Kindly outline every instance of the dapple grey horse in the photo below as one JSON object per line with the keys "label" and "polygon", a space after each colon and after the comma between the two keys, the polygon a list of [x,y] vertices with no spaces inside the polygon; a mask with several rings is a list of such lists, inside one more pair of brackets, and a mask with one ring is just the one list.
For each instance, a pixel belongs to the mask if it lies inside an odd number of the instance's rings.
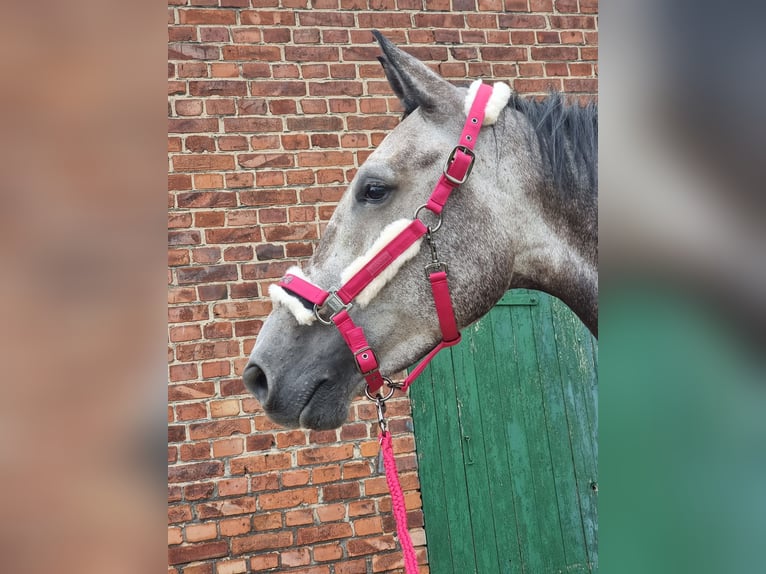
{"label": "dapple grey horse", "polygon": [[[442,260],[449,264],[449,282],[458,328],[464,328],[485,315],[509,288],[534,288],[561,298],[597,335],[597,111],[595,105],[569,105],[555,93],[542,100],[524,99],[508,91],[509,97],[492,124],[483,126],[476,142],[474,167],[467,181],[453,192],[443,212],[443,225],[433,234]],[[312,257],[302,271],[311,282],[328,291],[339,288],[351,265],[371,249],[391,223],[413,215],[432,190],[465,122],[467,89],[456,87],[376,32],[383,54],[380,59],[391,87],[404,106],[405,117],[361,166],[337,207]],[[336,428],[346,421],[350,401],[362,391],[363,381],[350,352],[336,329],[301,318],[302,304],[289,294],[277,293],[274,309],[263,326],[243,374],[244,385],[258,398],[269,417],[279,424],[317,429]],[[442,338],[430,289],[423,270],[430,260],[429,250],[424,246],[384,279],[372,295],[348,312],[364,330],[385,375],[400,372],[433,349]]]}

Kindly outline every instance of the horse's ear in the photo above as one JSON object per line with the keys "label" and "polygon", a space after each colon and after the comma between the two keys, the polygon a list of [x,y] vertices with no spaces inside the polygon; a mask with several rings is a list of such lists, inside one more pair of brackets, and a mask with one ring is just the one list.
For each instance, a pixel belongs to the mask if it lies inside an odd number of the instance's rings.
{"label": "horse's ear", "polygon": [[426,113],[432,113],[452,108],[455,104],[460,105],[460,99],[457,88],[439,76],[419,60],[398,48],[377,30],[373,30],[373,34],[383,50],[384,55],[377,58],[383,67],[386,76],[392,89],[401,102],[407,115],[419,107]]}

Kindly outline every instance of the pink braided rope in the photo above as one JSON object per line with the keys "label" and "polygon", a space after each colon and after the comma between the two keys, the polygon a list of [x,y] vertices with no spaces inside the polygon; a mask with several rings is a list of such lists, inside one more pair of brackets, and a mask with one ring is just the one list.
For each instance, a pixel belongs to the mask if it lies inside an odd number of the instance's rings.
{"label": "pink braided rope", "polygon": [[391,433],[382,431],[379,436],[382,451],[387,483],[391,495],[393,511],[396,523],[397,531],[404,559],[406,574],[418,574],[419,570],[415,551],[407,527],[407,517],[404,497],[398,477],[396,464],[393,453]]}

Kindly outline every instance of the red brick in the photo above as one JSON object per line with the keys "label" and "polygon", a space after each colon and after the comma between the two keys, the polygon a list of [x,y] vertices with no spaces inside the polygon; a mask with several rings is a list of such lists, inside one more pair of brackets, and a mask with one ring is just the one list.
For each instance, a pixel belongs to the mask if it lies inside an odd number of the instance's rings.
{"label": "red brick", "polygon": [[250,558],[250,567],[255,571],[259,571],[268,570],[277,566],[279,562],[279,554],[264,554]]}
{"label": "red brick", "polygon": [[250,517],[245,518],[235,518],[222,520],[218,523],[221,534],[221,536],[231,537],[250,532],[251,529],[250,524]]}
{"label": "red brick", "polygon": [[[292,10],[272,11],[262,10],[246,11],[241,11],[241,18],[242,24],[263,25],[276,25],[291,26],[295,25],[295,14]],[[253,0],[253,6],[257,7],[256,1],[258,0]],[[275,6],[278,4],[266,4],[266,6]]]}
{"label": "red brick", "polygon": [[322,506],[316,509],[317,515],[321,522],[332,522],[344,519],[346,515],[346,506],[343,504],[335,504],[331,505]]}
{"label": "red brick", "polygon": [[182,461],[205,460],[210,458],[210,447],[209,443],[197,443],[193,444],[187,444],[181,445],[180,452],[180,457]]}
{"label": "red brick", "polygon": [[334,523],[320,526],[299,529],[297,534],[296,543],[300,545],[311,544],[318,542],[350,537],[352,534],[351,526],[347,523]]}
{"label": "red brick", "polygon": [[246,96],[248,91],[247,82],[240,80],[210,80],[208,81],[203,80],[199,81],[189,81],[189,93],[194,96],[206,97],[213,96]]}
{"label": "red brick", "polygon": [[202,504],[197,504],[197,514],[201,519],[205,519],[251,513],[255,512],[256,508],[255,498],[252,496],[245,496],[237,498],[228,498]]}
{"label": "red brick", "polygon": [[205,25],[216,24],[236,24],[236,13],[232,10],[219,10],[189,9],[187,10],[178,10],[179,20],[180,24],[201,24]]}
{"label": "red brick", "polygon": [[230,461],[231,475],[244,474],[254,474],[263,472],[269,470],[277,470],[289,468],[292,466],[291,454],[287,453],[271,453],[263,455],[258,455],[234,459]]}
{"label": "red brick", "polygon": [[224,470],[222,462],[217,461],[205,462],[171,466],[168,470],[168,482],[184,482],[197,481],[206,478],[210,478],[223,475]]}
{"label": "red brick", "polygon": [[298,465],[305,465],[331,462],[348,459],[353,456],[353,450],[354,446],[351,444],[344,444],[346,445],[330,446],[302,450],[298,452]]}
{"label": "red brick", "polygon": [[180,404],[175,406],[176,418],[177,421],[186,421],[203,419],[207,417],[207,410],[204,403],[190,403],[186,404]]}
{"label": "red brick", "polygon": [[191,192],[178,194],[178,206],[186,208],[211,207],[232,207],[236,206],[236,194],[231,192],[216,191],[218,192]]}
{"label": "red brick", "polygon": [[301,509],[285,512],[285,520],[286,526],[295,526],[313,524],[314,520],[313,515],[313,511],[309,509]]}
{"label": "red brick", "polygon": [[327,502],[337,500],[344,500],[356,498],[359,498],[360,494],[359,482],[353,482],[349,483],[328,484],[322,488],[323,500]]}
{"label": "red brick", "polygon": [[329,26],[339,28],[355,27],[354,15],[350,13],[338,12],[328,12],[315,10],[311,10],[310,12],[299,12],[299,23],[301,27],[324,26]]}
{"label": "red brick", "polygon": [[253,528],[258,531],[280,529],[282,528],[282,513],[280,512],[265,513],[261,512],[253,516]]}
{"label": "red brick", "polygon": [[294,159],[291,154],[281,153],[260,153],[256,154],[238,154],[237,161],[240,167],[248,169],[261,169],[267,167],[277,168],[280,167],[293,167],[294,163]]}
{"label": "red brick", "polygon": [[396,548],[396,543],[391,535],[384,535],[380,536],[372,537],[362,539],[358,538],[352,538],[346,542],[347,550],[349,556],[356,556],[370,554],[376,554],[388,550],[392,550]]}
{"label": "red brick", "polygon": [[[343,554],[342,548],[337,544],[331,544],[323,546],[316,546],[313,550],[313,556],[316,561],[326,561],[339,560]],[[338,571],[336,565],[336,572]]]}
{"label": "red brick", "polygon": [[283,487],[290,488],[288,487],[303,486],[309,483],[310,477],[310,473],[305,470],[293,470],[293,471],[282,472],[281,478]]}
{"label": "red brick", "polygon": [[262,80],[258,81],[250,82],[250,91],[252,95],[258,96],[281,97],[296,97],[305,96],[307,92],[306,84],[302,81],[283,81],[285,80],[273,81]]}
{"label": "red brick", "polygon": [[289,531],[282,531],[280,532],[257,534],[249,536],[235,538],[231,539],[231,547],[232,555],[237,555],[251,552],[255,552],[266,549],[281,548],[289,546],[293,543],[293,534]]}
{"label": "red brick", "polygon": [[270,434],[254,434],[246,437],[246,450],[248,451],[269,450],[274,446],[275,442],[274,436]]}
{"label": "red brick", "polygon": [[345,559],[343,562],[334,565],[335,571],[334,569],[335,574],[365,574],[368,572],[366,559],[352,560]]}
{"label": "red brick", "polygon": [[318,500],[318,492],[316,488],[305,488],[301,489],[289,489],[282,492],[274,493],[266,493],[259,495],[259,504],[261,508],[266,510],[282,508],[293,508],[302,504],[315,504]]}
{"label": "red brick", "polygon": [[281,278],[292,264],[291,262],[262,262],[264,263],[248,264],[242,265],[242,271],[243,279],[277,279]]}
{"label": "red brick", "polygon": [[541,15],[521,14],[512,13],[514,14],[500,14],[498,17],[498,23],[500,28],[512,28],[535,29],[545,28],[546,24],[545,17]]}
{"label": "red brick", "polygon": [[222,136],[218,138],[217,143],[220,150],[225,151],[234,151],[247,150],[248,148],[247,139],[243,136]]}
{"label": "red brick", "polygon": [[174,426],[168,426],[168,443],[177,442],[183,442],[186,438],[186,434],[185,427],[181,425]]}
{"label": "red brick", "polygon": [[196,155],[191,154],[187,155],[179,155],[173,157],[173,165],[176,170],[183,171],[209,171],[232,170],[235,164],[233,156],[227,155],[218,155],[208,154]]}
{"label": "red brick", "polygon": [[183,574],[213,574],[213,563],[200,563],[195,565],[185,566],[182,570]]}
{"label": "red brick", "polygon": [[174,267],[178,266],[189,265],[189,251],[185,249],[181,250],[168,250],[168,266]]}
{"label": "red brick", "polygon": [[207,100],[205,103],[205,108],[208,115],[233,115],[235,110],[234,101],[231,99],[216,98],[218,99]]}
{"label": "red brick", "polygon": [[193,175],[194,187],[197,189],[218,189],[223,187],[223,178],[221,174],[209,174],[202,173]]}
{"label": "red brick", "polygon": [[172,231],[168,233],[168,245],[198,245],[201,241],[201,236],[199,231],[189,230],[184,230],[180,231]]}
{"label": "red brick", "polygon": [[201,283],[227,281],[236,281],[238,277],[237,269],[237,265],[229,265],[199,266],[177,268],[178,285]]}
{"label": "red brick", "polygon": [[557,29],[595,29],[595,18],[592,16],[550,16],[550,23],[552,28]]}
{"label": "red brick", "polygon": [[313,250],[314,246],[310,243],[291,243],[286,246],[285,253],[287,257],[309,257],[313,254]]}
{"label": "red brick", "polygon": [[230,374],[230,364],[225,361],[217,361],[219,362],[205,363],[202,366],[202,378],[211,378],[227,376]]}
{"label": "red brick", "polygon": [[176,382],[196,379],[198,374],[197,365],[192,364],[190,365],[174,365],[169,368],[169,377],[171,382]]}
{"label": "red brick", "polygon": [[189,426],[189,431],[191,440],[198,440],[208,438],[219,438],[239,433],[246,434],[251,432],[250,423],[247,419],[242,418],[238,419],[224,420],[193,424]]}
{"label": "red brick", "polygon": [[[219,229],[209,229],[205,230],[206,241],[211,244],[244,243],[252,243],[260,240],[260,233],[258,228],[239,228],[237,229],[225,228]],[[227,266],[225,265],[221,267],[233,267],[236,273],[236,265]],[[237,280],[235,276],[233,280]]]}
{"label": "red brick", "polygon": [[187,504],[181,504],[177,505],[172,505],[168,507],[168,522],[171,523],[185,522],[191,520],[192,518],[191,506]]}
{"label": "red brick", "polygon": [[214,396],[215,392],[215,387],[213,383],[204,382],[206,383],[193,383],[174,385],[168,386],[168,401],[171,402],[206,398]]}
{"label": "red brick", "polygon": [[224,131],[229,132],[253,133],[274,132],[281,132],[283,129],[282,120],[279,118],[260,118],[251,117],[247,118],[224,118]]}
{"label": "red brick", "polygon": [[[220,248],[215,248],[199,247],[191,250],[192,258],[195,263],[201,263],[206,264],[217,263],[220,259]],[[200,298],[201,300],[205,299]]]}
{"label": "red brick", "polygon": [[295,118],[286,118],[287,128],[290,132],[308,132],[315,131],[338,132],[343,129],[343,123],[341,118],[332,116],[304,116]]}
{"label": "red brick", "polygon": [[214,305],[213,310],[215,317],[230,318],[247,318],[259,316],[267,316],[271,311],[272,306],[270,301],[259,300],[261,301],[242,301],[222,303]]}
{"label": "red brick", "polygon": [[168,560],[170,565],[180,564],[207,559],[228,556],[228,544],[224,541],[217,541],[207,543],[170,547],[168,551]]}
{"label": "red brick", "polygon": [[253,259],[253,246],[236,246],[234,247],[229,247],[224,250],[224,261],[249,261]]}
{"label": "red brick", "polygon": [[259,492],[273,490],[277,490],[280,488],[279,483],[279,475],[274,472],[273,473],[263,474],[256,476],[251,479],[251,490],[254,492]]}
{"label": "red brick", "polygon": [[168,60],[217,60],[220,56],[220,51],[217,46],[213,46],[201,44],[181,43],[171,43],[168,48]]}
{"label": "red brick", "polygon": [[311,559],[309,549],[305,547],[283,550],[280,555],[281,559],[281,563],[283,567],[303,566],[309,564]]}

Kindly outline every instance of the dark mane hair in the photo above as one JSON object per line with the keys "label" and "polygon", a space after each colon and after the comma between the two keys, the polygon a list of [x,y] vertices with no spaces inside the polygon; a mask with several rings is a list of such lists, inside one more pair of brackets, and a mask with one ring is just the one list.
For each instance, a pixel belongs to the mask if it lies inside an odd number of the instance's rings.
{"label": "dark mane hair", "polygon": [[543,161],[545,176],[551,186],[560,193],[569,196],[573,193],[580,196],[589,192],[595,197],[597,193],[598,113],[596,104],[591,102],[586,105],[568,104],[561,93],[554,92],[541,100],[521,96],[514,92],[508,104],[511,108],[520,112],[529,120],[538,138],[540,151]]}

